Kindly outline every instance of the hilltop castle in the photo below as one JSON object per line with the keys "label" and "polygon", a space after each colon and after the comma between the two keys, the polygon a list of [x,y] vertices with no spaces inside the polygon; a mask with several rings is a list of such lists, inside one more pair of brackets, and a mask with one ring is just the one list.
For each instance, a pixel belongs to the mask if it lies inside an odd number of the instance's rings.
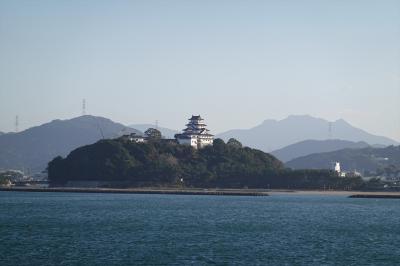
{"label": "hilltop castle", "polygon": [[214,136],[210,134],[208,129],[207,129],[203,119],[200,115],[196,116],[192,116],[189,120],[189,122],[186,127],[181,134],[176,134],[175,137],[178,143],[185,145],[189,145],[195,148],[201,148],[208,145],[212,145],[213,143]]}
{"label": "hilltop castle", "polygon": [[195,148],[201,148],[213,144],[214,136],[208,132],[210,131],[206,127],[204,120],[200,115],[196,116],[192,116],[182,133],[178,134],[175,134],[175,139],[163,139],[161,135],[157,136],[153,136],[149,135],[148,131],[152,130],[158,132],[158,130],[151,128],[146,131],[144,135],[139,135],[135,133],[127,134],[120,137],[123,140],[129,142],[142,143],[146,143],[152,139],[157,139],[164,142],[168,142],[177,143],[183,145],[189,145]]}

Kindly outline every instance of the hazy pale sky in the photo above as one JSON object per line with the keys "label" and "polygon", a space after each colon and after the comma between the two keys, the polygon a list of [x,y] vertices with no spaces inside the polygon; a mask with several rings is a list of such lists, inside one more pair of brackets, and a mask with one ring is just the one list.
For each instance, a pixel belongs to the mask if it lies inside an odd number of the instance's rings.
{"label": "hazy pale sky", "polygon": [[400,140],[400,0],[344,0],[208,1],[35,1],[0,0],[0,131],[14,131],[14,117],[19,114],[21,130],[58,118],[65,119],[80,115],[83,97],[87,102],[87,113],[102,116],[127,124],[159,121],[160,126],[182,129],[190,114],[202,114],[213,133],[235,128],[246,128],[254,126],[269,118],[281,119],[291,114],[307,114],[332,120],[341,118],[372,133],[384,135]]}

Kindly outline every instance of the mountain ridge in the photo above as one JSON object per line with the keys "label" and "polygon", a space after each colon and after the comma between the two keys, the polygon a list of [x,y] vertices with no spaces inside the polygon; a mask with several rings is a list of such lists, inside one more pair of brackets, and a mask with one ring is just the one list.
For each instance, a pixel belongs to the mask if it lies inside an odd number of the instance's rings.
{"label": "mountain ridge", "polygon": [[368,172],[375,172],[378,170],[384,170],[385,168],[393,166],[400,169],[400,146],[390,146],[383,148],[368,147],[359,149],[354,149],[348,148],[329,152],[313,154],[301,157],[288,161],[285,165],[293,169],[328,169],[332,167],[332,162],[340,162],[342,170],[349,171],[356,170],[363,173]]}
{"label": "mountain ridge", "polygon": [[112,138],[117,137],[123,134],[134,132],[138,134],[142,134],[142,132],[130,128],[106,118],[87,115],[63,120],[57,119],[47,123],[27,129],[18,133],[10,134],[5,134],[0,136],[0,169],[10,169],[27,170],[30,172],[37,172],[45,169],[48,161],[59,155],[64,156],[74,149],[83,145],[91,144],[103,138]]}
{"label": "mountain ridge", "polygon": [[343,149],[348,148],[363,148],[371,146],[367,143],[362,141],[358,142],[355,142],[343,140],[334,140],[307,140],[295,143],[287,146],[281,149],[276,150],[270,153],[282,161],[287,162],[296,158],[306,156],[311,154],[334,151]]}
{"label": "mountain ridge", "polygon": [[260,125],[247,129],[234,129],[221,133],[215,136],[226,140],[233,137],[237,139],[247,146],[269,152],[280,149],[289,145],[306,140],[325,140],[331,138],[356,142],[363,141],[371,145],[378,144],[387,146],[400,144],[398,142],[387,137],[374,135],[369,133],[364,130],[354,127],[343,119],[339,119],[333,122],[321,118],[317,118],[307,115],[291,115],[284,119],[280,120],[276,120],[268,119],[263,121]]}

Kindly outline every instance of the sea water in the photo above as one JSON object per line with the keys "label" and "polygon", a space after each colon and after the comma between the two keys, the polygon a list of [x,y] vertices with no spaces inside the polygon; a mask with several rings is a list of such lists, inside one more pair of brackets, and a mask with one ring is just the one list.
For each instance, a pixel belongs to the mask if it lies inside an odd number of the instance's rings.
{"label": "sea water", "polygon": [[0,265],[400,265],[400,199],[351,199],[344,196],[276,195],[265,197],[162,195],[51,193],[50,193],[0,192]]}

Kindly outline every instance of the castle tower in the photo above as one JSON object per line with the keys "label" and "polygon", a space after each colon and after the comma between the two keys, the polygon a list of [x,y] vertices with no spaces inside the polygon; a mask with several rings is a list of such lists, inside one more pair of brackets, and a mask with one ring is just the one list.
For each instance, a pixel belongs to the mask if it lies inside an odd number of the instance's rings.
{"label": "castle tower", "polygon": [[205,146],[213,144],[214,136],[210,134],[208,129],[207,129],[203,119],[200,115],[196,116],[192,115],[190,119],[188,124],[186,124],[186,127],[181,134],[176,134],[175,137],[179,144],[189,145],[195,148],[201,148]]}

